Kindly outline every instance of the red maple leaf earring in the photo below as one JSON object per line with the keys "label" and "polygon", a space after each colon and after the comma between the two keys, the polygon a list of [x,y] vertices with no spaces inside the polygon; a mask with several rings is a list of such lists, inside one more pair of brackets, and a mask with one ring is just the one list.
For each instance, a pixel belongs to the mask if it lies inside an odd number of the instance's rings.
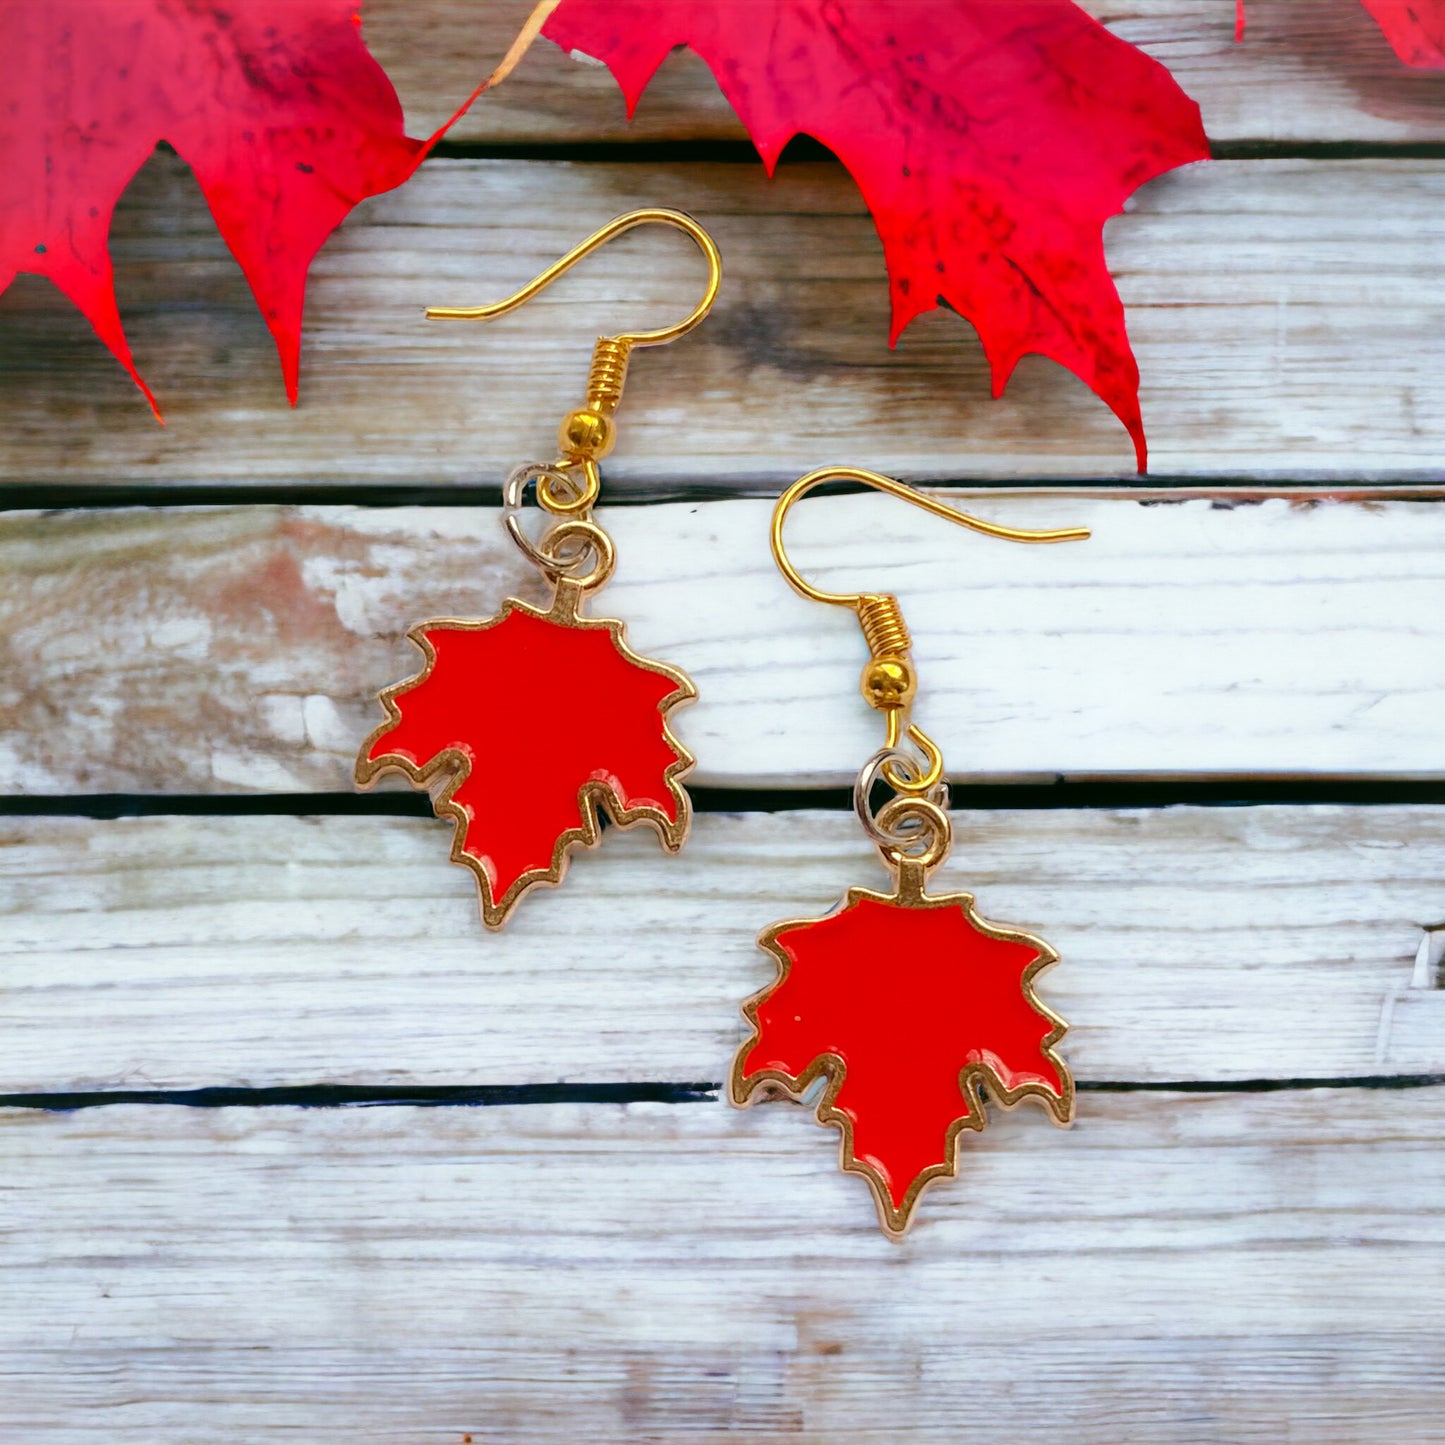
{"label": "red maple leaf earring", "polygon": [[[552,604],[541,609],[509,597],[495,616],[484,619],[441,618],[419,623],[408,634],[425,656],[422,672],[379,695],[387,718],[362,745],[355,778],[363,788],[391,770],[432,793],[435,812],[455,823],[451,857],[475,873],[485,925],[499,929],[531,888],[560,883],[573,848],[594,846],[600,837],[599,809],[621,828],[647,823],[669,853],[680,850],[690,827],[690,801],[680,782],[695,761],[670,730],[670,712],[697,695],[684,672],[632,652],[621,620],[584,616],[583,601],[606,582],[614,569],[614,544],[590,514],[599,490],[599,464],[615,441],[615,416],[632,348],[664,344],[691,331],[711,309],[721,280],[720,258],[713,240],[690,216],[652,207],[620,216],[573,249],[516,294],[488,307],[427,309],[432,319],[493,319],[517,308],[609,239],[646,223],[666,224],[682,231],[700,247],[710,267],[706,293],[685,320],[661,330],[598,338],[584,406],[569,413],[559,428],[560,459],[515,468],[504,486],[504,524],[515,543],[553,585]],[[518,517],[527,486],[534,483],[538,506],[557,519],[536,542],[525,533]]]}
{"label": "red maple leaf earring", "polygon": [[[942,752],[909,718],[916,688],[909,633],[895,596],[822,592],[801,578],[785,552],[781,535],[788,510],[805,492],[832,480],[860,481],[980,533],[1017,542],[1048,543],[1087,539],[1088,530],[1024,531],[981,521],[875,472],[832,466],[801,477],[778,499],[770,536],[775,560],[790,585],[806,598],[855,610],[871,655],[860,680],[864,699],[887,718],[886,744],[864,764],[855,787],[855,809],[893,879],[890,893],[851,887],[839,906],[823,917],[783,920],[763,930],[758,943],[778,964],[778,978],[742,1006],[753,1033],[735,1056],[729,1096],[740,1107],[779,1093],[797,1101],[817,1087],[816,1119],[841,1131],[841,1167],[868,1179],[885,1234],[900,1240],[927,1185],[956,1173],[962,1132],[986,1127],[985,1094],[1005,1107],[1035,1097],[1061,1127],[1073,1121],[1074,1087],[1068,1068],[1055,1050],[1067,1025],[1036,996],[1035,979],[1059,956],[1039,937],[980,917],[970,893],[928,894],[927,879],[947,859],[952,839]],[[880,808],[872,802],[880,788],[893,794]]]}

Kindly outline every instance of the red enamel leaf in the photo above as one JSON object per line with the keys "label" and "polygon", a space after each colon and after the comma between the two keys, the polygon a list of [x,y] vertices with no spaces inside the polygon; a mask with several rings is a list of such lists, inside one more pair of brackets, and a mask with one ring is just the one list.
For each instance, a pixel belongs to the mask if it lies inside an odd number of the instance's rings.
{"label": "red enamel leaf", "polygon": [[596,844],[600,833],[597,811],[600,804],[619,826],[648,822],[670,852],[680,848],[690,821],[689,800],[679,781],[694,762],[667,727],[670,709],[697,695],[685,674],[632,653],[621,622],[540,611],[510,600],[497,617],[481,621],[440,620],[420,624],[408,634],[427,656],[421,674],[382,693],[388,719],[364,744],[356,772],[364,787],[389,768],[403,772],[418,786],[436,786],[435,812],[456,822],[452,856],[476,874],[485,922],[497,928],[530,887],[561,881],[571,848]]}
{"label": "red enamel leaf", "polygon": [[1066,1026],[1034,996],[1032,980],[1057,957],[1047,945],[1028,934],[984,923],[966,894],[927,897],[920,905],[853,888],[841,910],[822,918],[776,924],[759,941],[780,963],[780,979],[744,1006],[755,1033],[736,1057],[731,1086],[734,1102],[745,1105],[765,1083],[799,1097],[821,1076],[829,1080],[817,1117],[843,1130],[843,1167],[870,1180],[885,1231],[901,1235],[924,1185],[956,1171],[959,1132],[987,1124],[980,1084],[1007,1107],[1028,1096],[1038,1097],[1059,1124],[1072,1117],[1073,1081],[1053,1048]]}
{"label": "red enamel leaf", "polygon": [[99,335],[155,404],[133,363],[116,306],[108,239],[113,210],[123,190],[160,141],[169,142],[193,170],[220,231],[246,276],[279,350],[288,397],[296,399],[304,289],[309,264],[325,240],[356,204],[407,179],[430,144],[406,137],[397,93],[362,42],[353,0],[0,0],[0,49],[5,57],[4,104],[0,106],[0,291],[21,271],[47,276],[89,319]]}
{"label": "red enamel leaf", "polygon": [[861,188],[882,240],[891,284],[893,343],[913,317],[946,303],[975,324],[988,357],[998,396],[1023,354],[1042,352],[1076,373],[1113,409],[1133,437],[1141,471],[1146,463],[1137,366],[1127,341],[1122,306],[1105,263],[1101,228],[1135,189],[1162,172],[1209,155],[1199,111],[1162,66],[1103,28],[1070,0],[707,0],[563,0],[542,31],[561,46],[604,60],[621,85],[631,114],[653,73],[674,46],[689,45],[706,61],[771,172],[788,140],[803,132],[833,149]]}

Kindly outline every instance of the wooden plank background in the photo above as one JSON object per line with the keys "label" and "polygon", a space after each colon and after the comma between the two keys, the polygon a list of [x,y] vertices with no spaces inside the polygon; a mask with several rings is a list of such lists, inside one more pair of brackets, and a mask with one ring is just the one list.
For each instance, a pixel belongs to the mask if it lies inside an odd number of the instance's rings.
{"label": "wooden plank background", "polygon": [[[951,313],[926,316],[889,352],[881,249],[842,168],[803,145],[767,181],[703,66],[674,55],[629,127],[609,76],[542,43],[401,191],[366,203],[320,255],[310,287],[300,409],[286,408],[270,340],[184,166],[162,152],[140,172],[115,219],[122,313],[169,423],[163,431],[85,325],[45,284],[21,277],[0,308],[0,1445],[220,1445],[284,1435],[323,1445],[769,1440],[1114,1445],[1437,1445],[1445,1439],[1439,1280],[1445,1276],[1445,638],[1444,75],[1401,68],[1357,0],[1253,0],[1243,47],[1226,0],[1088,0],[1099,19],[1164,60],[1202,105],[1218,159],[1148,186],[1105,234],[1141,367],[1153,475],[1138,479],[1123,430],[1078,381],[1035,358],[994,403],[974,333]],[[898,590],[914,629],[923,722],[943,742],[956,789],[957,849],[940,882],[976,891],[984,915],[1038,929],[1063,953],[1041,990],[1068,1019],[1081,1116],[1068,1134],[1023,1109],[967,1142],[960,1179],[934,1189],[901,1248],[882,1239],[862,1181],[837,1174],[835,1136],[784,1105],[732,1112],[716,1094],[742,1030],[736,1002],[770,977],[754,932],[883,876],[838,793],[877,738],[855,689],[863,648],[853,621],[796,600],[766,556],[768,498],[803,469],[846,460],[941,484],[976,512],[1025,525],[1089,524],[1087,545],[1009,549],[873,497],[811,499],[789,537],[820,581]],[[676,237],[633,236],[492,328],[423,325],[423,304],[499,296],[611,214],[644,202],[687,206],[718,236],[728,273],[714,317],[666,355],[638,358],[605,488],[620,570],[598,606],[701,687],[677,728],[699,759],[700,817],[681,857],[615,832],[497,937],[481,933],[470,875],[446,863],[448,831],[405,789],[352,797],[349,767],[382,685],[414,670],[409,623],[538,592],[497,526],[497,485],[516,460],[547,451],[600,328],[656,322],[687,306],[701,273]],[[424,135],[504,52],[529,0],[367,0],[366,35]]]}
{"label": "wooden plank background", "polygon": [[[471,875],[437,864],[449,835],[444,824],[396,818],[144,817],[97,825],[78,818],[11,819],[4,835],[9,872],[0,901],[15,941],[0,969],[9,1025],[0,1093],[81,1093],[104,1087],[274,1087],[321,1077],[350,1085],[425,1086],[717,1080],[739,1036],[738,998],[767,984],[774,970],[752,939],[772,919],[829,907],[847,884],[881,885],[885,875],[849,813],[704,814],[685,852],[666,862],[645,834],[620,835],[574,865],[567,887],[520,913],[501,942],[478,938]],[[1433,808],[1266,807],[959,812],[953,882],[976,890],[984,915],[1045,929],[1067,962],[1045,977],[1044,993],[1072,1023],[1068,1055],[1082,1081],[1191,1084],[1445,1071],[1445,990],[1415,982],[1413,962],[1426,927],[1445,920],[1445,820]]]}
{"label": "wooden plank background", "polygon": [[[941,740],[954,778],[980,780],[1260,773],[1442,777],[1439,718],[1445,714],[1445,508],[1426,500],[1358,506],[1284,497],[1231,508],[1208,499],[1099,497],[1076,491],[1053,496],[973,495],[962,504],[1024,526],[1089,525],[1093,538],[1067,547],[1011,547],[961,534],[884,497],[809,500],[789,522],[789,547],[824,586],[901,589],[926,678],[917,716]],[[512,591],[540,602],[545,589],[486,509],[265,506],[189,509],[127,509],[0,516],[0,569],[11,581],[0,607],[4,697],[19,727],[0,748],[0,783],[15,793],[347,791],[358,742],[380,719],[376,679],[408,676],[420,663],[405,627],[438,611],[485,616]],[[735,500],[602,509],[619,549],[618,577],[595,606],[625,619],[642,652],[683,666],[700,686],[700,700],[676,716],[678,734],[699,759],[697,782],[722,787],[844,786],[877,744],[878,718],[854,702],[861,641],[853,616],[800,600],[778,575],[766,546],[769,501]]]}
{"label": "wooden plank background", "polygon": [[[114,228],[119,291],[134,352],[168,419],[162,432],[87,326],[45,282],[23,276],[0,301],[0,368],[14,409],[0,479],[19,484],[55,473],[78,485],[497,485],[516,461],[551,449],[559,414],[580,397],[596,332],[662,323],[688,306],[703,282],[692,246],[674,235],[634,234],[517,313],[485,327],[421,322],[423,306],[488,300],[520,285],[577,237],[628,208],[663,201],[693,211],[713,230],[726,258],[725,291],[708,325],[667,352],[638,357],[610,475],[613,496],[776,491],[805,457],[830,461],[845,452],[874,466],[926,478],[1134,477],[1134,456],[1123,428],[1082,383],[1048,359],[1026,357],[1001,402],[992,402],[982,350],[968,324],[946,310],[922,316],[890,352],[882,250],[853,184],[836,164],[785,162],[771,182],[754,161],[599,161],[438,158],[399,191],[367,202],[317,259],[309,286],[300,409],[286,409],[272,343],[187,171],[174,157],[151,161],[122,201]],[[1445,384],[1445,326],[1429,283],[1445,241],[1445,156],[1440,159],[1225,160],[1160,178],[1106,234],[1143,378],[1142,405],[1157,479],[1438,481]]]}

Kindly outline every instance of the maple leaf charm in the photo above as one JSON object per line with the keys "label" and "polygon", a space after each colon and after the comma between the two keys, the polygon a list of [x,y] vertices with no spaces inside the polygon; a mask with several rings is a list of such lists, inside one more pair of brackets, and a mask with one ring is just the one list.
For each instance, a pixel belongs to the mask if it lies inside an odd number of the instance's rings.
{"label": "maple leaf charm", "polygon": [[873,1191],[881,1226],[895,1240],[906,1232],[921,1193],[933,1180],[956,1174],[962,1130],[983,1130],[987,1121],[982,1090],[1006,1108],[1029,1096],[1039,1100],[1059,1126],[1072,1122],[1074,1089],[1069,1069],[1053,1050],[1067,1026],[1034,995],[1033,978],[1058,958],[1052,947],[1028,933],[988,923],[974,910],[972,894],[926,895],[920,883],[889,895],[853,887],[838,910],[821,918],[782,921],[764,930],[757,941],[779,963],[779,978],[742,1007],[754,1032],[735,1057],[730,1082],[731,1100],[740,1107],[779,1091],[798,1100],[821,1078],[827,1081],[816,1111],[818,1121],[841,1129],[841,1168],[865,1176]]}
{"label": "maple leaf charm", "polygon": [[633,653],[620,620],[581,617],[577,610],[580,593],[560,588],[550,612],[508,598],[497,616],[482,620],[436,619],[416,625],[408,634],[426,656],[422,673],[381,693],[388,719],[364,742],[356,768],[357,783],[367,787],[388,769],[403,772],[417,787],[432,787],[434,812],[455,822],[451,859],[474,871],[485,925],[499,929],[528,890],[562,881],[572,849],[595,846],[600,836],[599,806],[619,828],[649,823],[668,852],[680,850],[690,824],[690,801],[680,782],[695,761],[669,730],[669,712],[697,695],[686,674]]}
{"label": "maple leaf charm", "polygon": [[915,317],[946,303],[975,326],[987,356],[997,397],[1025,353],[1043,353],[1075,373],[1114,411],[1133,439],[1140,472],[1146,461],[1137,365],[1126,335],[1122,305],[1105,263],[1101,230],[1137,188],[1170,169],[1210,155],[1199,111],[1162,65],[1102,26],[1070,0],[576,0],[562,0],[541,31],[560,46],[604,61],[622,88],[630,115],[658,67],[674,47],[686,44],[705,61],[771,172],[791,138],[806,133],[833,151],[859,186],[882,240],[892,298],[892,345]]}

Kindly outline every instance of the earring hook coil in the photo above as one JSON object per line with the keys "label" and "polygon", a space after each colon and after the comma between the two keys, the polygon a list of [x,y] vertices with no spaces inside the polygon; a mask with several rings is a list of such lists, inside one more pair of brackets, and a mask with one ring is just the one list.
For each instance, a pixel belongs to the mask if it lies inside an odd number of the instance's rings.
{"label": "earring hook coil", "polygon": [[[584,518],[600,491],[599,461],[611,451],[616,433],[614,417],[624,389],[632,348],[663,345],[691,332],[710,312],[721,285],[721,258],[716,244],[706,230],[685,212],[663,207],[645,207],[620,215],[571,249],[515,293],[497,302],[471,307],[427,307],[428,320],[493,320],[517,309],[597,249],[619,236],[642,225],[658,224],[682,231],[696,244],[707,262],[708,274],[703,295],[684,319],[660,328],[599,337],[595,343],[584,406],[567,414],[559,428],[560,458],[538,482],[538,502],[555,515]],[[551,473],[580,470],[584,483],[569,496],[560,495]]]}
{"label": "earring hook coil", "polygon": [[[918,684],[910,658],[911,638],[897,598],[889,594],[828,592],[803,579],[788,555],[782,535],[789,510],[808,492],[831,481],[857,481],[980,534],[1019,543],[1048,544],[1088,539],[1089,529],[1078,527],[1036,530],[1011,527],[977,518],[883,474],[849,466],[829,466],[812,471],[791,484],[779,497],[771,517],[770,542],[775,562],[791,587],[806,599],[854,609],[871,656],[861,679],[861,692],[870,706],[886,714],[887,734],[884,748],[865,765],[855,789],[855,807],[868,832],[881,847],[898,850],[898,839],[880,831],[885,816],[912,817],[923,815],[901,812],[889,815],[887,809],[905,803],[926,804],[937,812],[940,805],[932,801],[945,773],[941,749],[909,719]],[[900,796],[874,817],[868,795],[879,777]],[[923,754],[923,766],[901,749],[905,739]]]}

